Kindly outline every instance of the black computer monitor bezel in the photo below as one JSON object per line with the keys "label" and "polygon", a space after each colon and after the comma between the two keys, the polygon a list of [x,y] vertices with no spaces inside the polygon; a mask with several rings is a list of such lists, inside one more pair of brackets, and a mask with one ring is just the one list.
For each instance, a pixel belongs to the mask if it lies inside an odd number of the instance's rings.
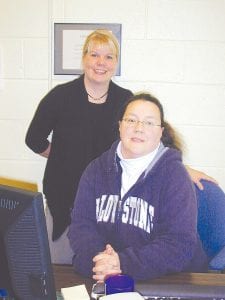
{"label": "black computer monitor bezel", "polygon": [[[17,299],[28,300],[32,299],[43,300],[56,300],[56,294],[50,254],[43,200],[42,194],[38,192],[34,192],[3,185],[0,185],[0,232],[2,243],[4,249],[0,249],[5,260],[0,267],[0,277],[7,278],[7,272],[8,276],[6,287],[10,295]],[[0,286],[0,288],[5,288],[5,286]]]}

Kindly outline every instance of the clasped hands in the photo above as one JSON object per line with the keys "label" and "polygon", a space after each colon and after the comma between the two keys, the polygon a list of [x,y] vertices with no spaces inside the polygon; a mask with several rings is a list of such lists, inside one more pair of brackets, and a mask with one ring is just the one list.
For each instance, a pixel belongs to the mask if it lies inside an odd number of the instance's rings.
{"label": "clasped hands", "polygon": [[105,277],[108,275],[120,274],[121,273],[119,256],[117,253],[110,244],[107,244],[105,250],[96,255],[93,259],[93,261],[95,264],[93,268],[94,276],[93,274],[93,279],[99,281],[104,281]]}

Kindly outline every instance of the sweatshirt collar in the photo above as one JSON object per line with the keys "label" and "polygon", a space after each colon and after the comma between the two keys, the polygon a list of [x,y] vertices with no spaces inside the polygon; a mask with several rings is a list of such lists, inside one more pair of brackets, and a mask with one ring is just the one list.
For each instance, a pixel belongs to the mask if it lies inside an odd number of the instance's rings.
{"label": "sweatshirt collar", "polygon": [[152,161],[156,155],[160,146],[160,142],[156,149],[146,155],[140,157],[128,159],[124,158],[121,151],[121,140],[118,145],[116,150],[117,154],[120,159],[120,163],[123,169],[126,169],[128,173],[139,173],[139,175],[143,172]]}

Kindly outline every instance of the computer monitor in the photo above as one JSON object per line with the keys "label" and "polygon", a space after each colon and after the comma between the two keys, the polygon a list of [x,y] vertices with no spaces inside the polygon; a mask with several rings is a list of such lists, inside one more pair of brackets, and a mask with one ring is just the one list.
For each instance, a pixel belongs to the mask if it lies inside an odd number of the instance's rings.
{"label": "computer monitor", "polygon": [[10,296],[17,300],[56,300],[56,293],[52,269],[46,224],[42,194],[37,192],[32,192],[7,186],[0,185],[0,287],[8,290]]}

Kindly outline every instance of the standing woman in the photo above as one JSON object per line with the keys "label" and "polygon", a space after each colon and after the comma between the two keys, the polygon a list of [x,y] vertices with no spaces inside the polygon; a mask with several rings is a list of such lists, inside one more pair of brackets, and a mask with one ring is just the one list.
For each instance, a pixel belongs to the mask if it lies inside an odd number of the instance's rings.
{"label": "standing woman", "polygon": [[[63,245],[68,243],[67,238],[64,240],[65,231],[70,223],[70,212],[73,206],[74,199],[79,181],[82,173],[88,163],[110,147],[112,143],[116,138],[116,116],[118,111],[123,104],[132,94],[129,90],[120,87],[111,81],[112,76],[115,74],[119,57],[119,47],[118,42],[112,33],[106,30],[96,30],[88,36],[83,47],[82,61],[84,74],[72,81],[55,87],[43,98],[39,105],[26,135],[26,144],[35,152],[47,158],[48,158],[45,170],[43,184],[43,191],[46,197],[48,206],[53,219],[52,241],[57,241],[50,251],[57,251],[57,243],[60,243],[58,239],[62,238],[64,242],[59,247],[59,251],[63,253]],[[52,131],[52,140],[47,139]],[[54,256],[58,256],[52,253],[52,258],[54,263]],[[62,256],[62,263],[65,262]],[[69,255],[65,253],[65,257]]]}

